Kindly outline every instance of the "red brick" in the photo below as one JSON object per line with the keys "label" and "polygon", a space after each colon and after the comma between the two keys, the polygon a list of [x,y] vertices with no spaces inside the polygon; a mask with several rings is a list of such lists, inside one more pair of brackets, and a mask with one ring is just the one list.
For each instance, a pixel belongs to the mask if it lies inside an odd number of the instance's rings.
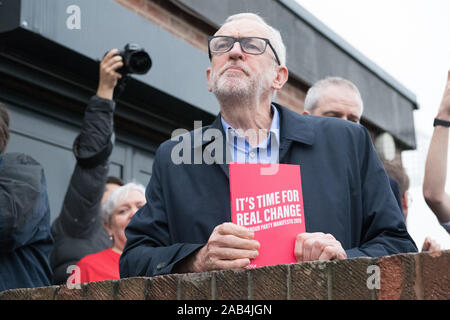
{"label": "red brick", "polygon": [[140,277],[135,277],[133,278],[125,278],[120,280],[117,290],[117,299],[122,300],[143,300],[147,299],[150,282],[150,278]]}
{"label": "red brick", "polygon": [[[443,299],[450,300],[449,262],[450,250],[436,253],[405,254],[383,257],[376,259],[361,258],[326,262],[310,262],[298,264],[269,266],[255,269],[218,271],[207,273],[159,276],[152,278],[133,278],[110,281],[103,281],[86,284],[81,284],[81,289],[68,289],[66,285],[27,289],[17,289],[0,292],[0,300],[58,299],[56,300],[111,299],[223,299],[243,300],[248,299],[386,299]],[[367,289],[367,280],[372,274],[367,273],[368,267],[374,264],[380,268],[380,290],[374,292]]]}
{"label": "red brick", "polygon": [[212,273],[207,272],[203,273],[194,273],[184,274],[180,277],[179,286],[179,300],[211,300],[212,298],[211,281],[212,283]]}
{"label": "red brick", "polygon": [[36,288],[32,290],[31,299],[34,300],[53,300],[55,297],[58,287],[59,286],[50,286],[46,287],[42,287]]}
{"label": "red brick", "polygon": [[249,297],[253,300],[278,300],[287,299],[288,295],[288,290],[287,286],[288,280],[288,265],[276,265],[274,266],[270,266],[257,268],[249,270],[250,274],[250,282],[249,289],[250,287]]}
{"label": "red brick", "polygon": [[150,279],[150,287],[148,297],[148,299],[153,300],[176,300],[177,298],[178,283],[179,279],[179,275],[166,275],[162,276],[157,276]]}
{"label": "red brick", "polygon": [[295,300],[301,300],[305,299],[324,300],[328,299],[328,275],[330,266],[328,262],[306,262],[304,263],[290,264],[290,299]]}
{"label": "red brick", "polygon": [[77,288],[70,289],[65,285],[61,285],[57,290],[56,297],[55,295],[55,300],[83,300],[84,297],[84,293],[86,285],[85,283],[81,284],[80,283],[81,289],[75,289]]}
{"label": "red brick", "polygon": [[141,8],[141,9],[145,7],[145,4],[146,0],[122,0],[122,2],[125,2],[132,6],[139,8]]}
{"label": "red brick", "polygon": [[450,300],[450,250],[449,250],[432,253],[422,253],[420,257],[422,268],[423,296],[423,298],[429,300]]}
{"label": "red brick", "polygon": [[214,272],[214,277],[215,295],[214,299],[221,300],[248,300],[248,279],[249,271],[240,269],[241,270],[232,270],[218,271]]}
{"label": "red brick", "polygon": [[115,300],[116,287],[118,286],[118,280],[106,280],[104,281],[100,281],[88,283],[86,286],[86,292],[84,296],[84,300]]}
{"label": "red brick", "polygon": [[413,254],[401,254],[378,258],[377,264],[380,268],[380,289],[378,292],[378,299],[383,300],[413,299],[417,299],[416,288],[416,264]]}
{"label": "red brick", "polygon": [[0,300],[31,300],[32,292],[34,290],[25,288],[21,288],[19,289],[11,289],[0,292]]}
{"label": "red brick", "polygon": [[167,24],[166,25],[170,24],[170,13],[169,13],[163,9],[154,4],[149,1],[145,2],[144,12],[152,17],[157,21],[158,21],[163,24]]}
{"label": "red brick", "polygon": [[352,259],[335,261],[329,264],[331,270],[330,274],[331,278],[330,293],[330,299],[335,300],[370,300],[376,298],[376,288],[369,289],[367,282],[369,278],[374,273],[368,272],[369,266],[376,265],[376,259],[362,258],[359,259]]}

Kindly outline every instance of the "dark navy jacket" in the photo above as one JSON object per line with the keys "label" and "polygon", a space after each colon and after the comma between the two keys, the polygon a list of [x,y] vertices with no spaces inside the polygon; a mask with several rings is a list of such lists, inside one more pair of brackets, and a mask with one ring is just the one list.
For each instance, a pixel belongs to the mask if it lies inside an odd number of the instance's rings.
{"label": "dark navy jacket", "polygon": [[115,106],[114,101],[94,96],[90,99],[85,112],[81,131],[74,142],[73,149],[77,162],[66,193],[60,214],[53,223],[51,229],[55,241],[54,248],[51,254],[50,261],[54,273],[53,275],[52,284],[65,284],[69,275],[66,269],[71,265],[76,265],[79,260],[88,255],[99,252],[112,247],[112,243],[104,227],[101,217],[101,201],[104,191],[109,167],[108,160],[113,148],[113,118]]}
{"label": "dark navy jacket", "polygon": [[[388,178],[382,165],[374,150],[369,134],[363,126],[335,118],[300,115],[276,104],[280,114],[280,163],[300,164],[306,231],[330,233],[341,243],[349,258],[364,256],[374,257],[407,252],[417,252],[417,247],[407,232],[400,209],[391,190]],[[166,141],[158,148],[153,165],[152,177],[146,191],[147,203],[133,217],[126,229],[127,243],[120,260],[120,277],[149,276],[171,273],[173,266],[206,243],[215,226],[231,220],[228,166],[217,164],[174,164],[171,159],[172,148],[179,149],[179,141]],[[201,129],[214,128],[223,132],[219,115],[212,125]],[[203,141],[203,151],[213,142]],[[194,144],[192,154],[198,148]],[[189,136],[194,140],[192,131]]]}
{"label": "dark navy jacket", "polygon": [[19,153],[12,153],[0,155],[0,291],[17,288],[27,288],[49,286],[52,274],[49,262],[49,257],[53,244],[53,240],[50,230],[50,211],[47,194],[46,183],[43,168],[32,157]]}

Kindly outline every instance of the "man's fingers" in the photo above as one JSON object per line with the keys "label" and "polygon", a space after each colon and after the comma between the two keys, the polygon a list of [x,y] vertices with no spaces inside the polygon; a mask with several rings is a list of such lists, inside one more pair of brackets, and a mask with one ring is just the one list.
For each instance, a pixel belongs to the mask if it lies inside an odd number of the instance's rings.
{"label": "man's fingers", "polygon": [[[307,261],[304,256],[306,253],[308,260],[312,249],[311,245],[311,241],[307,243],[308,240],[319,237],[325,236],[325,234],[320,232],[314,233],[309,233],[305,232],[297,235],[295,245],[294,252],[295,256],[299,262],[302,261]],[[305,248],[307,248],[306,250],[305,252]]]}
{"label": "man's fingers", "polygon": [[315,233],[304,233],[298,235],[296,239],[295,247],[294,252],[296,258],[298,262],[319,260],[342,259],[346,258],[346,254],[341,245],[331,234]]}
{"label": "man's fingers", "polygon": [[334,245],[329,245],[325,247],[324,247],[321,253],[316,260],[322,261],[331,260],[337,258],[337,253],[338,255],[339,248]]}
{"label": "man's fingers", "polygon": [[318,260],[321,255],[326,247],[335,244],[335,241],[324,238],[320,239],[318,239],[314,244],[313,242],[312,248],[310,251],[310,255],[308,261]]}
{"label": "man's fingers", "polygon": [[232,223],[224,223],[216,227],[215,231],[220,234],[223,235],[233,235],[240,238],[249,239],[253,239],[254,237],[254,232],[242,226],[237,225]]}
{"label": "man's fingers", "polygon": [[115,55],[118,54],[119,50],[116,48],[111,50],[103,57],[102,62],[106,61],[110,59]]}
{"label": "man's fingers", "polygon": [[256,258],[259,254],[257,250],[247,250],[231,248],[215,248],[215,251],[210,253],[213,254],[215,259],[222,260],[227,260],[248,259],[252,259]]}
{"label": "man's fingers", "polygon": [[102,64],[103,69],[107,69],[114,65],[115,64],[119,63],[117,62],[123,63],[122,58],[121,56],[114,56],[107,60],[104,60],[103,62],[103,66]]}
{"label": "man's fingers", "polygon": [[118,69],[123,66],[123,64],[120,60],[119,62],[117,62],[110,66],[110,67],[105,69],[105,71],[109,74],[110,74]]}
{"label": "man's fingers", "polygon": [[237,269],[241,269],[247,267],[250,263],[250,259],[244,258],[245,259],[227,260],[217,260],[215,264],[210,270],[220,270]]}
{"label": "man's fingers", "polygon": [[228,234],[229,235],[218,235],[212,239],[211,238],[212,242],[213,243],[219,247],[234,248],[239,249],[254,250],[258,250],[260,247],[259,241],[240,238],[236,236]]}

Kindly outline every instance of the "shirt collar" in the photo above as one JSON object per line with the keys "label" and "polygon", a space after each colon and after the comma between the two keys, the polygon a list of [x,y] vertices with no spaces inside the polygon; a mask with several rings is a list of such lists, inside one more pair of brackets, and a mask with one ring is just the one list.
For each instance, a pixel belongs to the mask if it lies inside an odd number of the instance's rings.
{"label": "shirt collar", "polygon": [[[279,113],[276,107],[272,104],[271,103],[271,108],[273,112],[273,116],[270,128],[269,135],[271,135],[271,139],[275,138],[278,146],[279,146],[280,142],[280,120]],[[231,125],[227,123],[225,119],[221,116],[221,121],[226,137],[226,141],[229,141],[229,138],[230,130],[234,132],[238,137],[242,138],[239,134]],[[269,139],[267,138],[266,140],[262,142],[259,146],[263,145],[262,144],[266,145],[268,143]]]}

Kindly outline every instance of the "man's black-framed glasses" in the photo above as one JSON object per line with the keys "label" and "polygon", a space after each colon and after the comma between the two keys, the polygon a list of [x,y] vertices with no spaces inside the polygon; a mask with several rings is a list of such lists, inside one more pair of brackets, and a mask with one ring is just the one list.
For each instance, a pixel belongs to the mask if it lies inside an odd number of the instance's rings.
{"label": "man's black-framed glasses", "polygon": [[227,36],[212,36],[208,38],[208,47],[210,60],[212,54],[219,53],[225,53],[229,51],[233,48],[235,42],[239,42],[242,51],[248,54],[256,55],[260,55],[264,53],[268,44],[275,56],[277,63],[281,65],[279,58],[275,50],[268,39],[264,38],[256,37],[246,37],[238,38]]}

